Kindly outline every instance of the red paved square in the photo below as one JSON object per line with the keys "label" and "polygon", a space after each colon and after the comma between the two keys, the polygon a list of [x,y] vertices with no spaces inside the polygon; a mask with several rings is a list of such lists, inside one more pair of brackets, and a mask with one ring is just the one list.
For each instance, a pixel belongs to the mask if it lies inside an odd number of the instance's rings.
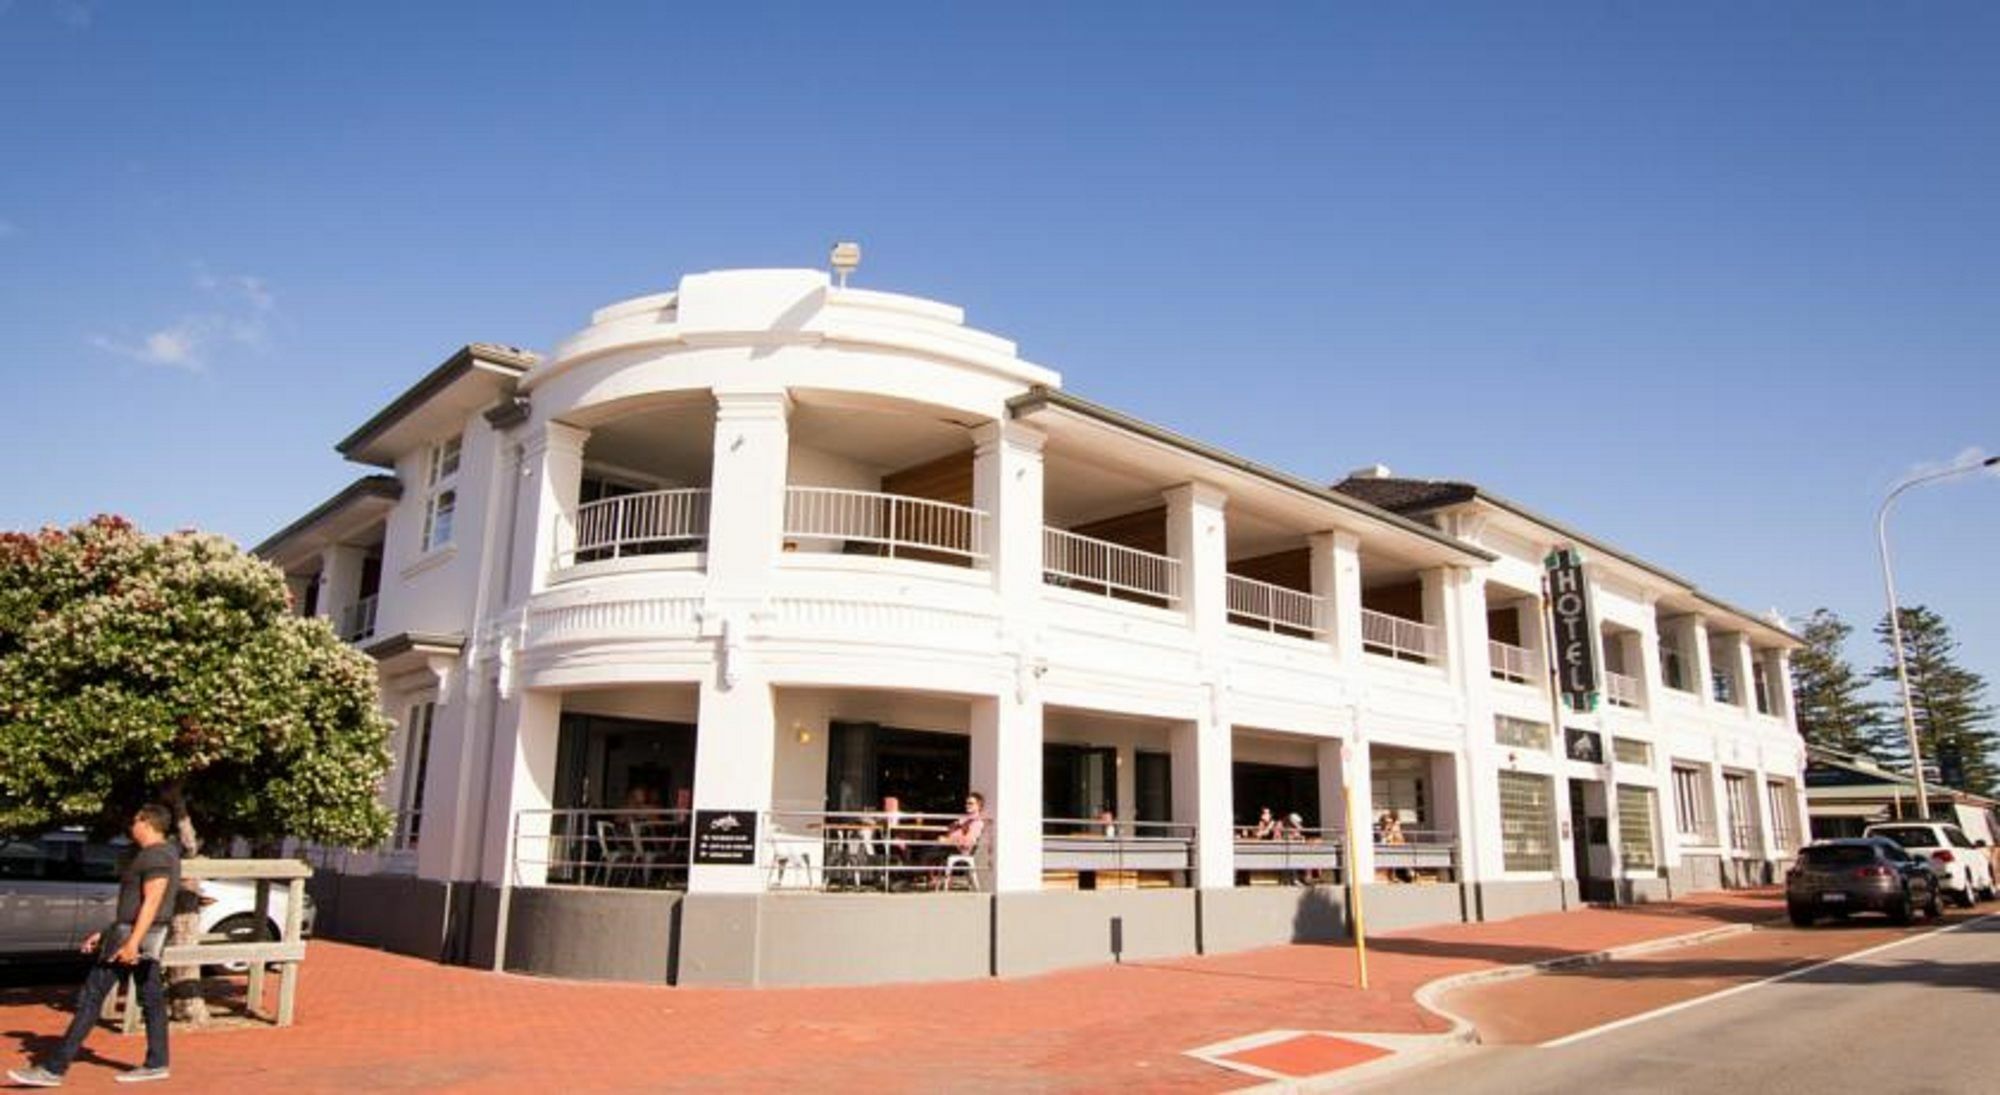
{"label": "red paved square", "polygon": [[1221,1056],[1226,1059],[1294,1078],[1309,1077],[1350,1067],[1390,1055],[1390,1051],[1377,1046],[1321,1034],[1304,1034],[1255,1048]]}

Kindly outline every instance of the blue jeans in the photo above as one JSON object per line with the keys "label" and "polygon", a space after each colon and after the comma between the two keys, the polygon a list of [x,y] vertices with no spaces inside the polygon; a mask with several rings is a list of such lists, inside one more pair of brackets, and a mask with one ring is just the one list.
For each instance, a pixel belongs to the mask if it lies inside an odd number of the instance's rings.
{"label": "blue jeans", "polygon": [[71,1024],[61,1044],[52,1055],[40,1064],[51,1072],[62,1075],[74,1060],[101,1013],[105,999],[128,969],[135,976],[145,1021],[147,1048],[144,1064],[147,1068],[166,1068],[168,1064],[168,1019],[161,966],[153,959],[141,959],[136,965],[128,967],[101,961],[93,965],[78,994]]}

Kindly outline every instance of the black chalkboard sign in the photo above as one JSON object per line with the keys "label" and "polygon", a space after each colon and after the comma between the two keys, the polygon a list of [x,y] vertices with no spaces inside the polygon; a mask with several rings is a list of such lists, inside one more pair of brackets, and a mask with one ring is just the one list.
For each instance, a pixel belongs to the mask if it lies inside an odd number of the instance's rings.
{"label": "black chalkboard sign", "polygon": [[758,814],[750,810],[697,810],[695,814],[694,848],[692,862],[697,865],[755,865],[756,859]]}

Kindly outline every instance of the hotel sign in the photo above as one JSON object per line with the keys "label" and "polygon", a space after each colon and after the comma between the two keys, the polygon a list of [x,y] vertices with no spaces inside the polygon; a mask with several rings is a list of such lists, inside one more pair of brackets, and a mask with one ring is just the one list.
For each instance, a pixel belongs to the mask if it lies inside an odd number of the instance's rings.
{"label": "hotel sign", "polygon": [[756,861],[757,812],[748,810],[697,810],[695,817],[695,832],[692,862],[697,865],[754,865]]}
{"label": "hotel sign", "polygon": [[1598,681],[1587,587],[1581,557],[1571,548],[1559,548],[1546,558],[1547,601],[1551,617],[1554,664],[1560,695],[1572,711],[1595,710],[1598,696]]}

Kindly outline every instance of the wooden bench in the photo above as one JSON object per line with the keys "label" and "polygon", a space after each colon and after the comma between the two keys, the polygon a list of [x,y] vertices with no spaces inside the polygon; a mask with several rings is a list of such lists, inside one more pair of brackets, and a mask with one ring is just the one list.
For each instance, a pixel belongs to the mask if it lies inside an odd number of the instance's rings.
{"label": "wooden bench", "polygon": [[[287,912],[278,940],[243,942],[214,942],[225,937],[209,934],[196,944],[168,945],[162,953],[162,970],[246,962],[248,973],[247,1001],[250,1012],[281,1027],[293,1024],[299,971],[307,950],[303,932],[304,882],[313,874],[311,867],[300,860],[249,860],[190,858],[182,862],[182,879],[249,879],[257,883],[253,910],[260,923],[268,923],[272,882],[283,882],[287,888]],[[117,1016],[122,1033],[134,1033],[142,1020],[132,976],[127,975],[106,1001],[105,1016]],[[261,1007],[269,965],[280,965],[276,1012],[267,1012]]]}

